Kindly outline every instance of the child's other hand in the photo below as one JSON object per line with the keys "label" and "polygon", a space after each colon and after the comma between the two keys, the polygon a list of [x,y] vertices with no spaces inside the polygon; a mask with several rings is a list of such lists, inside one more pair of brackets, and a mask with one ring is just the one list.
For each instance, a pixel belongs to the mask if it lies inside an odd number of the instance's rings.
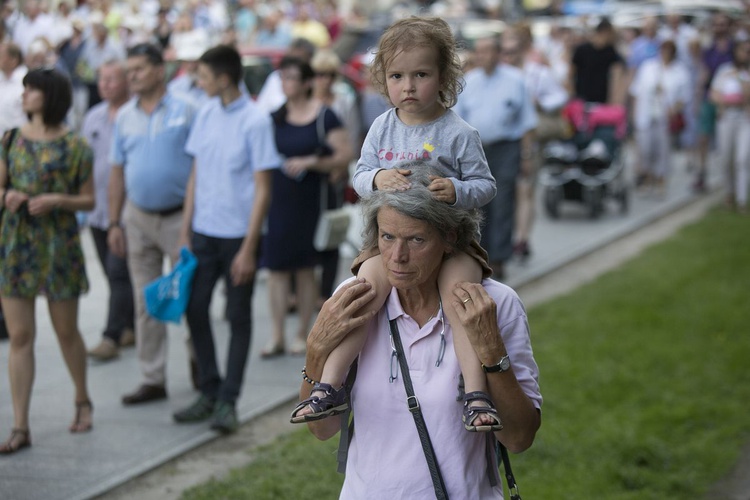
{"label": "child's other hand", "polygon": [[433,193],[433,198],[439,201],[454,204],[456,201],[456,193],[454,184],[450,179],[437,176],[430,176],[431,182],[428,188]]}
{"label": "child's other hand", "polygon": [[375,186],[378,190],[391,191],[403,191],[409,189],[411,185],[406,176],[411,175],[411,170],[405,169],[386,169],[378,171],[374,179]]}

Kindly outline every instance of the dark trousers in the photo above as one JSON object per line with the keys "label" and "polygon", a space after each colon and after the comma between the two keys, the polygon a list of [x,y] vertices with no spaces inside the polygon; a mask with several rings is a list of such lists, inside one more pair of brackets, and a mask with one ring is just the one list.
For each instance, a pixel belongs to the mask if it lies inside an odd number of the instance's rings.
{"label": "dark trousers", "polygon": [[[234,404],[239,395],[243,381],[252,336],[252,300],[254,277],[249,283],[238,286],[232,285],[231,274],[231,264],[241,245],[242,239],[215,238],[195,233],[192,238],[192,251],[196,255],[198,262],[186,315],[199,370],[200,390],[205,396]],[[226,315],[230,325],[231,336],[227,355],[226,376],[222,379],[218,368],[216,352],[209,313],[210,304],[214,288],[220,276],[224,278],[226,289]]]}
{"label": "dark trousers", "polygon": [[485,218],[485,226],[482,232],[481,244],[488,252],[490,263],[504,262],[510,259],[513,253],[512,239],[515,219],[516,191],[516,184],[520,169],[520,140],[513,141],[499,141],[483,146],[490,170],[496,181],[497,194],[484,208]]}
{"label": "dark trousers", "polygon": [[107,243],[107,230],[90,227],[99,259],[106,275],[110,291],[108,307],[107,323],[103,335],[118,344],[124,329],[133,329],[135,316],[133,290],[126,259],[118,257],[110,252]]}

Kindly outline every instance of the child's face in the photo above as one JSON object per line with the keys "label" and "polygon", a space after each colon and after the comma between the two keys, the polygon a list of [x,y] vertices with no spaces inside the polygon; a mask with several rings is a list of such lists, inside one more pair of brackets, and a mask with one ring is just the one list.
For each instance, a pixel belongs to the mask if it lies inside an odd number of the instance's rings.
{"label": "child's face", "polygon": [[441,115],[445,109],[439,101],[440,81],[440,70],[437,63],[438,56],[436,48],[419,46],[399,52],[392,60],[386,69],[386,79],[388,94],[391,102],[398,110],[398,116],[405,123],[409,125],[429,122]]}

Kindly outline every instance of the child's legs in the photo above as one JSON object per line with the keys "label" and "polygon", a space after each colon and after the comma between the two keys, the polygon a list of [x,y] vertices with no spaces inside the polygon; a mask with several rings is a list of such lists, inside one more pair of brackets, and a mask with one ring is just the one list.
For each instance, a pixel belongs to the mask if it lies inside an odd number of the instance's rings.
{"label": "child's legs", "polygon": [[[367,325],[363,325],[349,333],[342,341],[329,355],[324,365],[321,382],[329,383],[335,387],[342,385],[345,376],[351,364],[356,358],[363,347],[366,340],[366,333]],[[392,288],[384,270],[381,255],[376,255],[363,262],[357,276],[364,279],[371,284],[376,293],[375,298],[362,308],[362,313],[381,310]]]}
{"label": "child's legs", "polygon": [[439,288],[443,303],[443,310],[453,333],[454,349],[463,375],[466,392],[487,391],[486,378],[480,363],[464,329],[452,305],[453,290],[457,282],[467,282],[480,283],[482,279],[482,269],[477,261],[464,252],[459,252],[444,262],[439,275]]}

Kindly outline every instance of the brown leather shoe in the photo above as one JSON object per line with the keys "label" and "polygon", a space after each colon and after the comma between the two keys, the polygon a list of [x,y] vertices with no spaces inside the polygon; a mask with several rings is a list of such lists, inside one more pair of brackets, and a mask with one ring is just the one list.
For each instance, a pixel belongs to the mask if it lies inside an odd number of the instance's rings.
{"label": "brown leather shoe", "polygon": [[162,386],[158,386],[143,384],[133,393],[124,395],[122,398],[122,404],[126,406],[140,404],[153,401],[165,399],[168,397],[165,388]]}
{"label": "brown leather shoe", "polygon": [[104,337],[98,345],[88,351],[88,355],[93,358],[102,362],[111,360],[117,358],[119,354],[118,348],[114,341],[108,338]]}
{"label": "brown leather shoe", "polygon": [[120,340],[120,347],[129,347],[135,345],[135,335],[134,330],[129,328],[125,328],[122,333]]}

